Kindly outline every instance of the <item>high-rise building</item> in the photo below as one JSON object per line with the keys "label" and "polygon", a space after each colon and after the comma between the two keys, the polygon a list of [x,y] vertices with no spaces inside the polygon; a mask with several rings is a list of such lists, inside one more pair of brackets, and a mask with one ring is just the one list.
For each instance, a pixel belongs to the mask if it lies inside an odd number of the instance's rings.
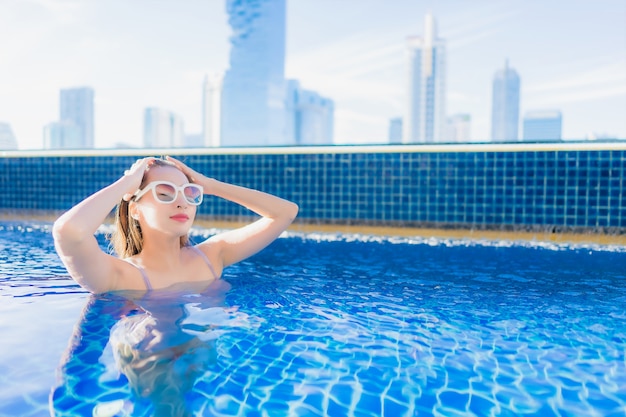
{"label": "high-rise building", "polygon": [[203,85],[203,114],[202,116],[203,130],[202,134],[203,138],[203,146],[208,147],[218,147],[221,143],[221,105],[223,74],[215,74],[210,76],[208,75],[205,77]]}
{"label": "high-rise building", "polygon": [[80,149],[85,148],[83,138],[83,130],[73,122],[68,120],[64,120],[60,121],[52,122],[44,126],[44,149]]}
{"label": "high-rise building", "polygon": [[470,135],[471,125],[471,116],[468,114],[456,114],[447,118],[446,139],[445,137],[446,142],[459,143],[468,143],[471,139]]}
{"label": "high-rise building", "polygon": [[144,147],[151,148],[160,148],[181,147],[185,146],[185,138],[182,118],[174,113],[170,111],[158,108],[151,107],[145,109],[144,116]]}
{"label": "high-rise building", "polygon": [[286,89],[284,74],[286,15],[286,0],[226,0],[226,7],[232,32],[230,39],[231,46],[229,64],[223,80],[221,118],[221,146],[279,145],[288,144],[294,142],[286,133],[286,107],[285,103]]}
{"label": "high-rise building", "polygon": [[560,111],[556,110],[544,110],[542,111],[530,111],[525,114],[523,122],[523,139],[526,141],[539,141],[560,140],[561,138],[562,126],[562,116]]}
{"label": "high-rise building", "polygon": [[518,141],[518,136],[520,97],[520,78],[516,71],[508,65],[508,59],[504,68],[495,73],[493,81],[492,104],[492,122],[491,137],[493,141]]}
{"label": "high-rise building", "polygon": [[402,142],[402,127],[403,123],[401,117],[397,117],[389,120],[388,142],[392,144],[397,144]]}
{"label": "high-rise building", "polygon": [[17,149],[17,141],[13,131],[9,123],[0,122],[0,150],[13,150]]}
{"label": "high-rise building", "polygon": [[408,78],[406,112],[403,119],[403,143],[410,143],[423,142],[428,143],[441,141],[444,135],[445,123],[445,101],[446,91],[445,70],[446,62],[445,41],[437,37],[435,18],[429,13],[425,19],[424,37],[411,37],[407,38],[408,64]]}
{"label": "high-rise building", "polygon": [[333,100],[322,96],[316,92],[308,90],[302,89],[298,80],[287,80],[286,109],[287,111],[286,130],[288,137],[294,138],[293,144],[298,145],[328,145],[333,143],[334,117],[334,104]]}
{"label": "high-rise building", "polygon": [[89,87],[64,88],[60,92],[60,114],[59,121],[63,123],[66,129],[69,122],[77,126],[79,133],[78,143],[71,147],[82,148],[94,148],[94,90]]}

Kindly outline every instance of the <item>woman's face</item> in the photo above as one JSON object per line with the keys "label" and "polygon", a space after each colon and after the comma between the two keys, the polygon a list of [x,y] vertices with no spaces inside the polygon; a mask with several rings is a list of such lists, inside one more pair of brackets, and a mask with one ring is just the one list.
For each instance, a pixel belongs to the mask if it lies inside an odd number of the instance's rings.
{"label": "woman's face", "polygon": [[[177,192],[173,202],[169,203],[162,203],[156,199],[154,193],[151,191],[145,194],[137,201],[132,202],[130,209],[130,215],[138,221],[145,233],[147,228],[156,230],[169,235],[182,236],[187,234],[195,218],[196,212],[196,206],[188,202],[185,198],[182,192]],[[145,188],[155,181],[167,181],[179,187],[189,183],[187,177],[177,168],[170,166],[153,166],[147,172],[143,187]],[[160,189],[157,187],[155,191],[159,193]]]}

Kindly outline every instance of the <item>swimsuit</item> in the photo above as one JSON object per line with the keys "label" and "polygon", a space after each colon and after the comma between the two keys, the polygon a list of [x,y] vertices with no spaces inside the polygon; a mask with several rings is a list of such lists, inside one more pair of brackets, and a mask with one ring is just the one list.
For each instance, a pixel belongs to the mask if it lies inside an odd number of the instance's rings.
{"label": "swimsuit", "polygon": [[[149,292],[153,289],[147,274],[144,269],[129,259],[125,259],[125,261],[136,267],[140,272],[143,279],[146,287]],[[198,254],[205,262],[211,271],[215,279],[218,279],[217,275],[214,270],[206,254],[196,247],[194,246],[187,246]]]}

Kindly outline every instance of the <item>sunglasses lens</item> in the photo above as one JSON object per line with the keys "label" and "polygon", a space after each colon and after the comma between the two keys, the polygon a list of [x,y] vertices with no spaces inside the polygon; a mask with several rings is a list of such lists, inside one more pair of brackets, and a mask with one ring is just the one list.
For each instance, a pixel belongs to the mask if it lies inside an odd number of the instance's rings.
{"label": "sunglasses lens", "polygon": [[154,193],[157,199],[162,202],[168,203],[173,201],[176,199],[177,191],[175,188],[170,185],[161,183],[156,185],[154,189]]}
{"label": "sunglasses lens", "polygon": [[183,190],[185,198],[190,204],[197,205],[201,204],[203,195],[201,188],[193,184],[190,184],[185,186]]}

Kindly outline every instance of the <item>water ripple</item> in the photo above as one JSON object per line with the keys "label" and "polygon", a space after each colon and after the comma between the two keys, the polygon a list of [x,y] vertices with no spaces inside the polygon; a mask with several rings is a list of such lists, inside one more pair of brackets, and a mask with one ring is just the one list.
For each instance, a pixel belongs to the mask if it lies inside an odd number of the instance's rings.
{"label": "water ripple", "polygon": [[[0,414],[36,415],[45,408],[49,386],[39,382],[41,369],[50,369],[62,356],[61,377],[53,396],[58,406],[79,414],[116,407],[134,415],[151,415],[157,405],[147,392],[174,386],[187,386],[183,404],[200,415],[221,416],[289,415],[298,416],[362,416],[621,415],[626,408],[626,275],[623,249],[601,247],[473,242],[427,239],[389,239],[358,236],[288,235],[251,259],[227,269],[224,277],[233,287],[220,298],[204,296],[171,299],[154,311],[146,304],[129,307],[128,299],[104,298],[88,302],[82,315],[75,312],[76,303],[85,301],[86,294],[70,280],[54,252],[49,225],[1,224],[0,240],[0,315],[11,318],[0,323],[0,329],[13,340],[0,361],[0,382],[19,381],[21,389],[4,390],[0,396]],[[133,384],[156,369],[171,382],[139,390]],[[118,364],[134,355],[153,367],[135,374]],[[46,333],[36,325],[48,318],[62,328]],[[72,341],[65,353],[45,348],[65,344]],[[23,354],[16,344],[20,340],[32,340]],[[196,230],[193,237],[207,237],[212,231]],[[80,320],[74,329],[80,333],[70,338],[74,320]],[[105,248],[104,228],[97,237]],[[141,346],[159,346],[163,349],[141,350]],[[134,341],[134,350],[120,342]]]}

